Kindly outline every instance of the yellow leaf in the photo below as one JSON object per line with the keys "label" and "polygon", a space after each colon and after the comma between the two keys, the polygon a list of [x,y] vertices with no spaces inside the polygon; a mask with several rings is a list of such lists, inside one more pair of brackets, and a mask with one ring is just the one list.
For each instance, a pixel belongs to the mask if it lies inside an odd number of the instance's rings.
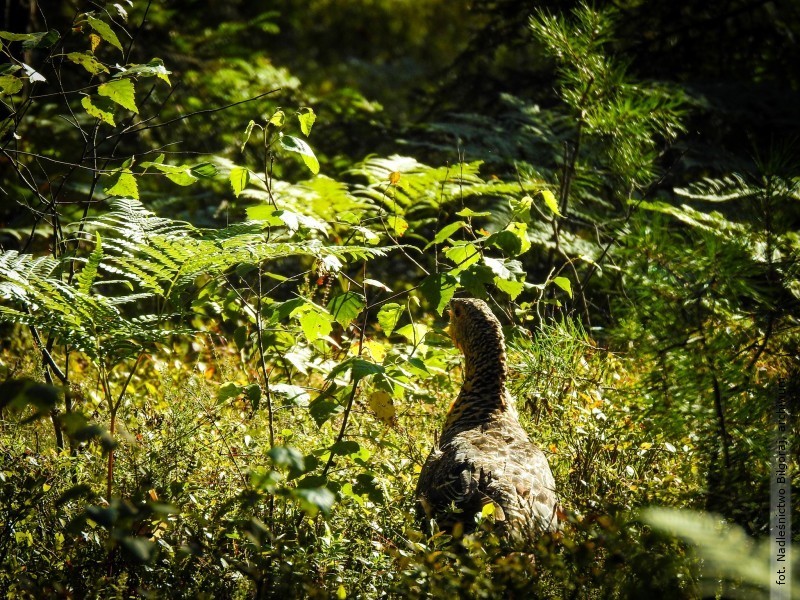
{"label": "yellow leaf", "polygon": [[382,422],[386,424],[392,424],[396,418],[396,409],[393,403],[391,395],[387,392],[380,390],[370,394],[368,401],[370,409],[374,412],[375,416]]}
{"label": "yellow leaf", "polygon": [[99,45],[101,41],[101,37],[95,33],[91,33],[89,36],[91,46],[91,50],[94,54],[94,52]]}
{"label": "yellow leaf", "polygon": [[364,343],[364,347],[372,358],[374,362],[378,363],[382,363],[386,355],[386,347],[381,343],[377,341],[373,340],[366,340]]}
{"label": "yellow leaf", "polygon": [[150,489],[148,492],[150,499],[154,502],[158,501],[158,497],[157,493],[155,489]]}
{"label": "yellow leaf", "polygon": [[396,185],[399,181],[402,175],[398,172],[391,172],[389,176],[389,181],[391,185]]}
{"label": "yellow leaf", "polygon": [[495,515],[495,504],[492,502],[488,502],[482,507],[481,514],[484,518]]}

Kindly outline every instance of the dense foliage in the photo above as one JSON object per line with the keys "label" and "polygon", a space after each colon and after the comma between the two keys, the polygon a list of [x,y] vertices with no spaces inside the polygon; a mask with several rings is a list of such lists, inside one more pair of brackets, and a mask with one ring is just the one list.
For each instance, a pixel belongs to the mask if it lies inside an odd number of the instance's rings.
{"label": "dense foliage", "polygon": [[[800,96],[800,9],[789,0],[664,3],[648,0],[590,4],[363,0],[255,3],[144,2],[40,4],[7,0],[0,37],[0,332],[0,591],[4,597],[543,597],[766,597],[769,592],[769,483],[776,402],[788,402],[789,431],[797,431],[800,285],[800,172],[796,110]],[[524,426],[549,457],[563,503],[564,531],[542,537],[525,553],[506,553],[492,530],[493,515],[481,514],[476,534],[427,536],[414,517],[413,490],[421,465],[460,386],[460,357],[445,331],[447,304],[456,294],[488,299],[506,327],[512,382]]]}

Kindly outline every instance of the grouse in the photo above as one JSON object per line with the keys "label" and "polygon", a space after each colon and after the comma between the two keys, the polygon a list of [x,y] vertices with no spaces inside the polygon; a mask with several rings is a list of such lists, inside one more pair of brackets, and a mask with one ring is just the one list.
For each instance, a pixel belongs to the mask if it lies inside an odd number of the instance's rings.
{"label": "grouse", "polygon": [[455,299],[450,304],[450,335],[455,345],[465,356],[463,386],[448,415],[437,446],[433,448],[421,471],[416,491],[418,517],[428,523],[434,519],[441,530],[451,531],[459,521],[466,532],[475,528],[475,515],[490,503],[494,504],[495,531],[513,544],[525,544],[542,532],[558,530],[555,483],[545,455],[532,443],[520,424],[514,402],[506,388],[507,371],[504,338],[500,324],[484,301],[475,299]]}

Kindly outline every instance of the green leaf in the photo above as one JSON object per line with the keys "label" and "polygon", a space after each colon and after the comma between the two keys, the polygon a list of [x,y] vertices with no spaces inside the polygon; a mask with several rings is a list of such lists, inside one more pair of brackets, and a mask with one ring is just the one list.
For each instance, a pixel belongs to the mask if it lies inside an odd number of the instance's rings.
{"label": "green leaf", "polygon": [[351,380],[354,385],[361,379],[367,376],[379,374],[385,372],[385,368],[381,365],[363,359],[358,357],[351,357],[342,362],[332,369],[328,376],[331,379],[348,370],[351,370]]}
{"label": "green leaf", "polygon": [[269,124],[277,128],[282,128],[285,123],[285,115],[284,111],[279,109],[272,116],[269,121]]}
{"label": "green leaf", "polygon": [[503,279],[499,277],[495,277],[493,281],[497,288],[509,295],[512,300],[515,300],[524,289],[524,282],[521,282],[513,280]]}
{"label": "green leaf", "polygon": [[313,306],[313,309],[305,312],[299,317],[299,321],[305,335],[309,342],[313,342],[330,334],[332,330],[333,316]]}
{"label": "green leaf", "polygon": [[316,119],[316,116],[313,110],[309,107],[303,107],[298,110],[297,117],[299,121],[301,130],[305,136],[309,136],[314,123]]}
{"label": "green leaf", "polygon": [[248,337],[248,330],[247,326],[243,325],[234,330],[233,338],[236,345],[240,350],[244,348]]}
{"label": "green leaf", "polygon": [[517,256],[525,252],[530,249],[531,245],[530,241],[527,236],[527,227],[524,223],[518,222],[511,222],[505,230],[493,234],[486,239],[486,244],[500,248],[505,253],[512,256]]}
{"label": "green leaf", "polygon": [[22,41],[22,47],[26,49],[41,48],[47,48],[53,45],[60,37],[60,35],[57,30],[51,30],[46,32],[38,32],[21,34],[4,31],[0,31],[0,39],[4,39],[11,42]]}
{"label": "green leaf", "polygon": [[404,337],[413,345],[419,345],[423,340],[429,329],[424,325],[419,323],[412,324],[408,324],[396,330],[396,333]]}
{"label": "green leaf", "polygon": [[447,225],[438,232],[432,241],[425,246],[426,249],[433,245],[442,243],[450,237],[457,231],[468,226],[466,222],[462,221],[457,221]]}
{"label": "green leaf", "polygon": [[378,321],[386,336],[389,337],[392,333],[404,311],[406,307],[395,303],[387,303],[382,306],[378,313],[377,317]]}
{"label": "green leaf", "polygon": [[308,407],[310,399],[309,394],[304,387],[283,383],[271,384],[271,390],[274,394],[285,397],[286,401],[286,405],[291,405],[301,407]]}
{"label": "green leaf", "polygon": [[23,87],[23,81],[19,78],[12,75],[2,75],[0,78],[0,95],[12,95],[18,93]]}
{"label": "green leaf", "polygon": [[458,280],[452,275],[448,273],[439,273],[428,276],[424,279],[421,285],[420,290],[423,295],[431,304],[439,315],[442,315],[444,310],[452,298],[458,287]]}
{"label": "green leaf", "polygon": [[465,208],[455,213],[458,217],[459,216],[467,218],[484,217],[492,215],[489,211],[476,212],[469,208]]}
{"label": "green leaf", "polygon": [[559,210],[558,203],[553,193],[549,190],[545,189],[540,191],[539,193],[542,197],[548,209],[557,216],[562,216]]}
{"label": "green leaf", "polygon": [[129,169],[123,169],[119,174],[115,182],[103,191],[110,196],[126,197],[130,198],[139,199],[138,184],[136,178]]}
{"label": "green leaf", "polygon": [[105,73],[109,73],[108,68],[97,60],[94,55],[87,51],[88,52],[72,52],[67,54],[66,58],[72,62],[81,66],[90,73],[94,75],[105,72]]}
{"label": "green leaf", "polygon": [[518,200],[514,199],[509,200],[513,216],[513,220],[517,221],[521,221],[526,224],[530,224],[532,219],[533,199],[527,195]]}
{"label": "green leaf", "polygon": [[171,86],[171,83],[168,76],[171,72],[166,69],[162,60],[157,57],[147,63],[143,64],[132,65],[114,76],[114,78],[129,77],[157,77]]}
{"label": "green leaf", "polygon": [[192,168],[185,165],[171,165],[163,164],[158,160],[155,162],[143,162],[140,166],[147,168],[152,167],[166,174],[167,178],[180,186],[187,186],[192,184],[198,180],[191,172]]}
{"label": "green leaf", "polygon": [[94,249],[83,268],[76,278],[77,288],[82,292],[88,294],[97,277],[98,269],[103,257],[103,252],[100,233],[96,231],[96,244]]}
{"label": "green leaf", "polygon": [[226,382],[221,384],[217,393],[217,402],[223,402],[228,399],[237,397],[243,393],[243,387],[233,382]]}
{"label": "green leaf", "polygon": [[366,305],[363,295],[352,292],[346,292],[331,299],[328,305],[328,309],[336,321],[344,327],[346,327],[360,314]]}
{"label": "green leaf", "polygon": [[190,167],[190,172],[194,177],[206,179],[215,177],[217,175],[218,171],[217,167],[212,163],[208,162],[204,162]]}
{"label": "green leaf", "polygon": [[87,15],[87,20],[91,28],[104,40],[122,52],[123,50],[122,46],[116,34],[107,23],[90,15]]}
{"label": "green leaf", "polygon": [[461,285],[473,296],[479,298],[485,298],[487,294],[485,286],[493,282],[495,277],[491,269],[482,264],[473,264],[467,270],[459,274],[459,280]]}
{"label": "green leaf", "polygon": [[338,403],[322,398],[316,398],[309,406],[309,414],[314,420],[318,427],[320,427],[330,419],[344,411],[344,408]]}
{"label": "green leaf", "polygon": [[552,283],[553,283],[564,291],[568,294],[571,299],[573,296],[570,280],[565,277],[556,277],[552,279]]}
{"label": "green leaf", "polygon": [[250,172],[248,168],[236,166],[231,169],[229,177],[229,180],[233,189],[234,194],[238,197],[248,184],[250,179]]}
{"label": "green leaf", "polygon": [[250,384],[244,388],[245,394],[251,404],[253,411],[257,411],[259,407],[262,394],[260,385],[256,384]]}
{"label": "green leaf", "polygon": [[357,453],[360,449],[360,445],[356,442],[352,440],[342,440],[338,442],[333,444],[330,448],[331,453],[340,455],[345,456]]}
{"label": "green leaf", "polygon": [[281,218],[281,211],[270,205],[264,204],[247,207],[246,212],[248,220],[263,221],[272,226],[278,227],[284,225],[284,222]]}
{"label": "green leaf", "polygon": [[445,251],[445,256],[454,263],[455,267],[451,273],[457,275],[468,268],[473,264],[480,260],[480,253],[473,243],[467,242],[455,242],[453,246]]}
{"label": "green leaf", "polygon": [[489,267],[494,274],[502,279],[508,280],[513,279],[513,276],[505,264],[503,260],[501,260],[489,257],[483,257],[484,264]]}
{"label": "green leaf", "polygon": [[311,147],[304,141],[293,136],[282,135],[280,139],[281,146],[286,150],[291,152],[300,154],[302,159],[311,172],[315,175],[319,173],[319,163]]}
{"label": "green leaf", "polygon": [[108,99],[97,96],[86,96],[81,100],[81,104],[90,116],[94,117],[112,126],[115,126],[114,115],[115,105]]}
{"label": "green leaf", "polygon": [[118,79],[102,84],[96,89],[99,95],[107,97],[124,108],[138,114],[139,110],[135,102],[135,94],[134,85],[132,81],[128,79]]}
{"label": "green leaf", "polygon": [[321,511],[322,513],[327,515],[330,511],[335,500],[335,495],[326,487],[317,487],[315,488],[299,488],[291,490],[292,495],[299,499],[301,507],[307,513],[312,516]]}
{"label": "green leaf", "polygon": [[305,471],[305,461],[303,455],[296,448],[285,446],[274,446],[267,453],[275,466],[281,468],[287,468],[301,472]]}

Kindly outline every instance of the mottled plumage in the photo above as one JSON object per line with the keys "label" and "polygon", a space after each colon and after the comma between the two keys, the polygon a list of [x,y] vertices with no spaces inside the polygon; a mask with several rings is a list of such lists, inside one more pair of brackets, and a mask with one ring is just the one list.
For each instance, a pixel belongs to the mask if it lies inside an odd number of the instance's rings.
{"label": "mottled plumage", "polygon": [[506,358],[504,340],[500,324],[484,301],[472,299],[459,299],[452,302],[450,308],[450,332],[454,343],[465,355],[464,380],[461,391],[448,415],[437,446],[432,450],[423,467],[416,490],[419,516],[424,519],[435,519],[441,529],[449,530],[459,521],[468,532],[474,525],[474,515],[488,503],[494,503],[497,529],[511,541],[518,543],[529,541],[543,531],[551,531],[557,528],[555,483],[545,456],[530,440],[520,425],[514,403],[506,388]]}

